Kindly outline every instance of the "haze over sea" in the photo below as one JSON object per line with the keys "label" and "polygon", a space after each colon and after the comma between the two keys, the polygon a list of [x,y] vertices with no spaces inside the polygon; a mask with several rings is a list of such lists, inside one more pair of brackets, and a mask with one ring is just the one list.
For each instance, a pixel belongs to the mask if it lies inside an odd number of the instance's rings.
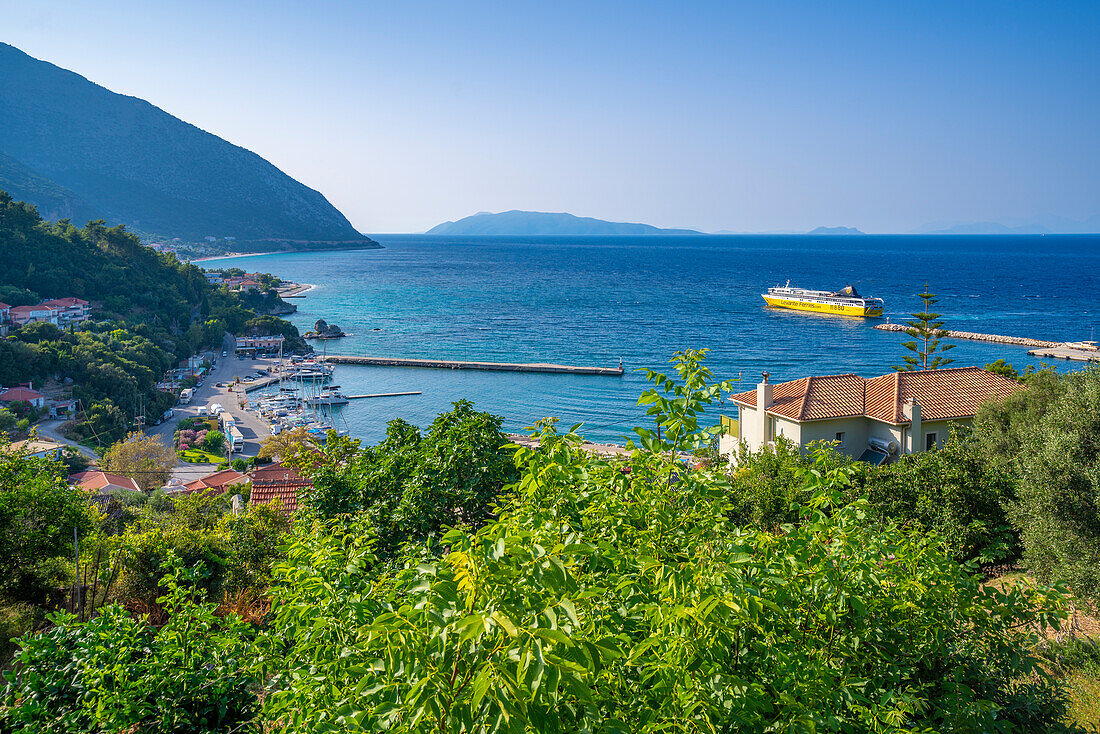
{"label": "haze over sea", "polygon": [[[423,427],[458,399],[471,399],[479,409],[504,416],[506,430],[519,431],[543,416],[558,416],[564,425],[584,422],[581,432],[593,441],[618,441],[644,419],[636,398],[647,385],[638,368],[672,371],[668,361],[677,349],[709,348],[708,364],[719,380],[743,376],[746,389],[755,385],[764,369],[778,382],[807,376],[851,372],[865,376],[883,375],[902,360],[904,335],[871,329],[877,321],[767,309],[759,295],[769,286],[787,282],[805,288],[836,289],[853,282],[862,294],[884,298],[891,323],[921,309],[917,295],[928,281],[949,329],[1057,340],[1091,339],[1100,328],[1100,235],[1003,236],[755,236],[455,237],[380,234],[381,250],[281,254],[222,259],[202,265],[268,272],[285,279],[316,285],[289,318],[304,334],[319,317],[338,324],[351,336],[314,345],[333,354],[616,366],[621,358],[628,372],[623,378],[381,367],[338,366],[335,381],[351,394],[422,390],[423,395],[353,401],[339,413],[352,435],[373,443],[384,435],[386,421],[398,416]],[[1002,356],[1018,368],[1041,364],[1020,347],[960,341],[950,355],[958,366],[983,365]],[[1058,369],[1081,368],[1081,364],[1059,362]]]}

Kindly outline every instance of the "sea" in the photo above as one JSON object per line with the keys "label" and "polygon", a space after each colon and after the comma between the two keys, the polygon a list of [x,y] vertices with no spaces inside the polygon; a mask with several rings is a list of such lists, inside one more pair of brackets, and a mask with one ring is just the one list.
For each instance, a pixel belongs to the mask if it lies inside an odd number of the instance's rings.
{"label": "sea", "polygon": [[[198,263],[207,267],[239,267],[314,286],[289,318],[304,334],[319,318],[338,325],[350,336],[314,344],[329,354],[514,362],[544,362],[585,366],[626,367],[623,377],[340,365],[334,379],[349,395],[420,391],[420,395],[356,400],[336,412],[335,423],[369,444],[380,440],[394,417],[425,427],[460,399],[503,418],[505,430],[521,433],[541,417],[556,417],[594,442],[622,442],[634,426],[651,425],[637,399],[647,387],[644,369],[671,372],[676,350],[708,349],[707,364],[717,379],[738,381],[750,390],[767,370],[773,382],[827,374],[881,375],[903,361],[905,335],[874,330],[872,320],[766,308],[760,293],[777,284],[833,290],[852,283],[862,295],[883,297],[889,322],[898,322],[921,310],[919,295],[927,284],[949,329],[1061,341],[1095,339],[1100,328],[1100,235],[1003,236],[833,235],[451,237],[418,235],[377,235],[384,249],[245,256]],[[952,366],[981,366],[1002,357],[1018,369],[1042,364],[1021,347],[957,340]],[[736,415],[730,406],[716,405],[702,421],[716,424],[721,413]],[[1058,361],[1056,369],[1082,369],[1083,364]]]}

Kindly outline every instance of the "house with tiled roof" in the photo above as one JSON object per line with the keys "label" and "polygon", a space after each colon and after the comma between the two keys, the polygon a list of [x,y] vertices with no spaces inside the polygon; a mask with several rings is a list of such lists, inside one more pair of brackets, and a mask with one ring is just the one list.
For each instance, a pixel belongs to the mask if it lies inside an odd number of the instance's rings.
{"label": "house with tiled roof", "polygon": [[11,319],[10,310],[12,305],[0,302],[0,336],[6,336]]}
{"label": "house with tiled roof", "polygon": [[22,306],[10,307],[9,312],[10,320],[13,325],[23,325],[35,322],[43,321],[57,325],[59,322],[59,310],[39,304],[34,306]]}
{"label": "house with tiled roof", "polygon": [[88,301],[73,297],[48,300],[38,304],[38,308],[47,308],[57,311],[59,325],[82,322],[90,318],[90,305]]}
{"label": "house with tiled roof", "polygon": [[724,419],[719,451],[733,457],[741,444],[754,452],[772,445],[781,437],[804,449],[817,440],[834,442],[838,451],[878,465],[906,454],[942,447],[952,424],[969,425],[981,404],[1006,397],[1024,388],[1020,383],[977,367],[895,372],[868,379],[854,374],[805,377],[792,381],[772,384],[766,371],[756,389],[734,394],[728,399],[738,410],[737,420]]}
{"label": "house with tiled roof", "polygon": [[250,481],[246,475],[231,469],[207,475],[178,487],[169,487],[168,492],[175,494],[189,494],[197,492],[204,492],[211,495],[224,493],[231,487],[235,485],[246,484]]}
{"label": "house with tiled roof", "polygon": [[5,447],[8,452],[21,454],[31,458],[41,458],[60,459],[64,448],[63,444],[46,437],[34,437],[29,439],[12,442]]}
{"label": "house with tiled roof", "polygon": [[253,469],[249,474],[252,484],[249,502],[254,505],[266,504],[274,502],[284,515],[292,515],[298,508],[298,495],[301,490],[312,486],[311,482],[291,467],[280,463],[275,463]]}
{"label": "house with tiled roof", "polygon": [[84,490],[98,494],[104,494],[117,490],[140,492],[140,488],[133,478],[97,470],[89,470],[70,475],[68,479],[70,484]]}
{"label": "house with tiled roof", "polygon": [[42,393],[27,386],[19,386],[0,391],[0,403],[9,403],[17,401],[21,401],[29,403],[37,408],[41,408],[46,402],[46,396]]}

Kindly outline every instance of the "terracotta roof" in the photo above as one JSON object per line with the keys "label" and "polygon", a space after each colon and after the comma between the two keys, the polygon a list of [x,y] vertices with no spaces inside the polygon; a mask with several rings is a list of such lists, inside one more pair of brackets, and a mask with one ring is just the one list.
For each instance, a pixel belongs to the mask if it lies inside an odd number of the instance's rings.
{"label": "terracotta roof", "polygon": [[65,297],[67,298],[44,300],[39,305],[40,307],[57,308],[67,308],[78,305],[88,305],[88,302],[78,298],[72,297]]}
{"label": "terracotta roof", "polygon": [[39,305],[40,306],[17,306],[10,309],[11,312],[16,315],[21,315],[25,314],[28,315],[34,312],[49,311],[57,311],[58,309],[48,307],[44,307]]}
{"label": "terracotta roof", "polygon": [[[773,385],[773,402],[766,412],[799,421],[819,420],[863,415],[890,423],[901,424],[910,422],[903,414],[903,404],[913,401],[920,405],[922,420],[941,420],[951,418],[972,417],[982,403],[1007,396],[1023,388],[1021,384],[977,367],[967,367],[910,372],[896,372],[869,379],[850,374],[807,378]],[[729,400],[747,407],[756,408],[756,389],[732,395]]]}
{"label": "terracotta roof", "polygon": [[35,390],[22,387],[15,387],[0,393],[0,401],[8,402],[11,401],[25,401],[29,402],[36,399],[40,399],[45,397],[45,395]]}
{"label": "terracotta roof", "polygon": [[977,367],[902,372],[882,376],[868,381],[868,395],[875,395],[875,400],[868,399],[868,415],[892,423],[907,423],[900,406],[911,401],[921,406],[921,417],[924,421],[973,416],[983,403],[1008,396],[1024,388],[1020,383]]}
{"label": "terracotta roof", "polygon": [[184,484],[182,488],[169,491],[188,493],[205,490],[214,490],[218,493],[224,492],[228,486],[247,482],[248,478],[243,474],[234,470],[223,470],[200,478],[191,482]]}
{"label": "terracotta roof", "polygon": [[69,476],[70,483],[74,484],[85,490],[98,490],[108,487],[116,487],[133,491],[141,491],[134,479],[120,475],[96,470],[89,470]]}
{"label": "terracotta roof", "polygon": [[284,514],[291,514],[297,511],[299,490],[311,486],[311,482],[291,467],[276,463],[254,469],[249,474],[252,480],[250,504],[266,504],[273,501],[277,502]]}
{"label": "terracotta roof", "polygon": [[10,305],[2,302],[0,302],[0,310],[4,309],[8,309],[12,308]]}

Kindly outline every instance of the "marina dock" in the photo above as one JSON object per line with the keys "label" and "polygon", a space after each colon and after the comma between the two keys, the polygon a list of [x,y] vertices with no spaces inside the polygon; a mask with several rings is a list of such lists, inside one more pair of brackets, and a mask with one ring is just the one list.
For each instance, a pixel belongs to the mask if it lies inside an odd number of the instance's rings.
{"label": "marina dock", "polygon": [[342,355],[328,355],[325,359],[327,363],[357,365],[431,368],[438,369],[454,369],[540,373],[549,373],[583,375],[623,376],[624,372],[622,365],[613,368],[577,366],[543,363],[511,363],[452,360],[373,357]]}
{"label": "marina dock", "polygon": [[1029,355],[1041,358],[1056,359],[1100,363],[1100,351],[1094,348],[1082,348],[1076,347],[1071,344],[1060,344],[1054,347],[1028,350]]}
{"label": "marina dock", "polygon": [[[1062,342],[1057,342],[1020,337],[947,330],[944,338],[978,341],[1035,348],[1054,348],[1063,346]],[[878,330],[894,332],[904,332],[910,328],[901,324],[877,324],[873,328]]]}
{"label": "marina dock", "polygon": [[[945,338],[960,339],[1028,347],[1028,355],[1041,358],[1091,362],[1100,363],[1100,352],[1092,342],[1057,342],[1027,338],[947,330]],[[884,331],[903,332],[909,327],[899,324],[877,324],[873,328]]]}
{"label": "marina dock", "polygon": [[418,395],[422,394],[422,391],[409,391],[405,392],[395,392],[375,394],[345,395],[348,400],[357,399],[378,398],[404,396]]}

